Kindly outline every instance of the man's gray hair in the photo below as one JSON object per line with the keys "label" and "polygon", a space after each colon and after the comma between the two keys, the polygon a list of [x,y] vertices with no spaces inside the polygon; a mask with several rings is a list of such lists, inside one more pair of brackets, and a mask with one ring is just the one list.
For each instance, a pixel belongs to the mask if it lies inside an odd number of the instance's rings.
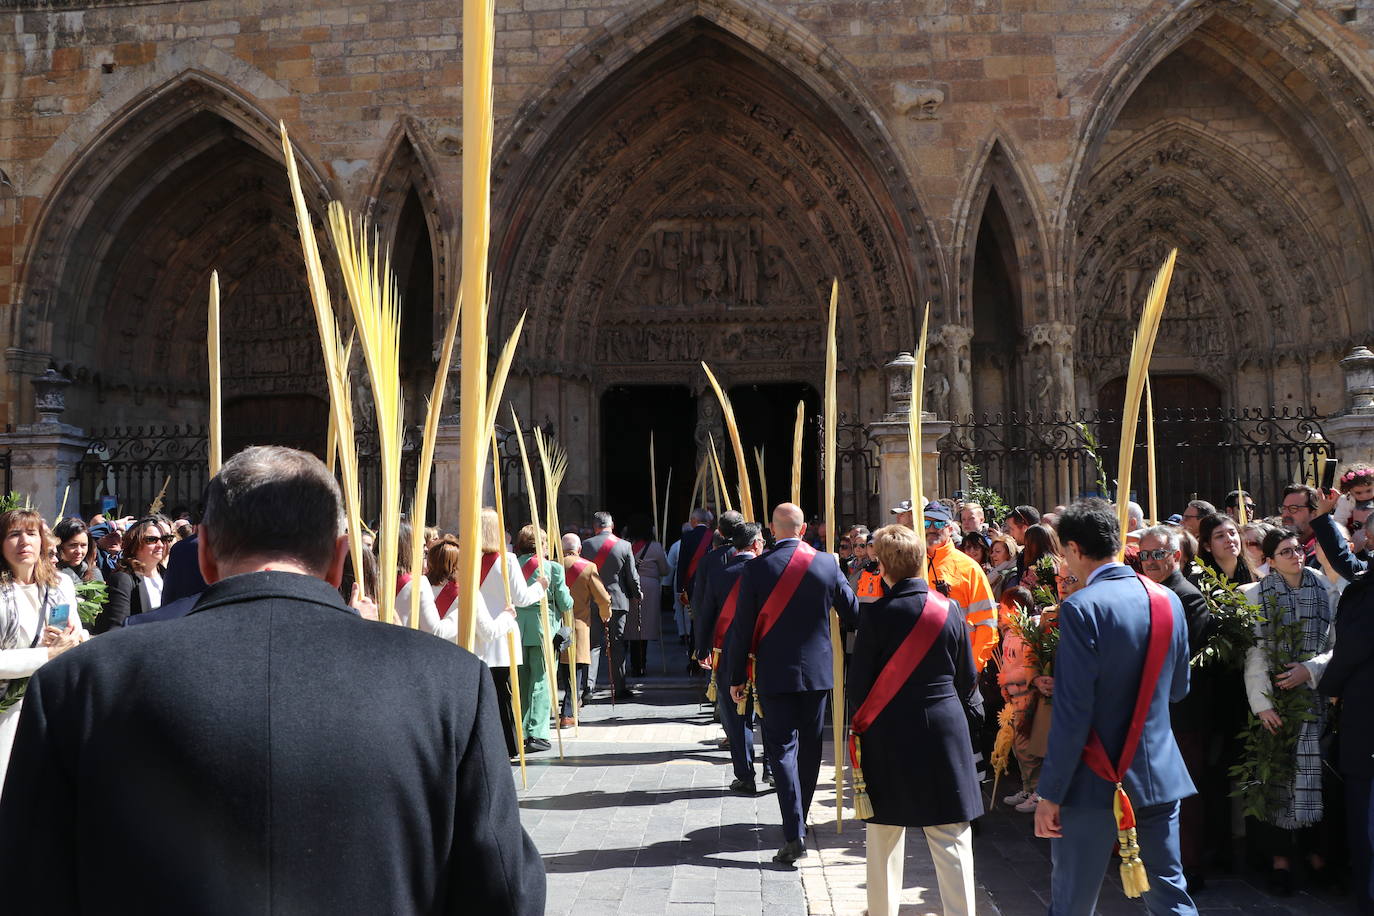
{"label": "man's gray hair", "polygon": [[567,533],[562,536],[561,541],[563,551],[568,554],[580,554],[582,547],[582,542],[580,536],[575,533]]}
{"label": "man's gray hair", "polygon": [[613,519],[610,513],[603,511],[598,511],[593,514],[593,528],[598,531],[613,527]]}
{"label": "man's gray hair", "polygon": [[335,543],[346,527],[343,502],[337,481],[318,458],[309,453],[280,446],[253,446],[229,458],[206,488],[202,523],[210,551],[222,563],[253,557],[291,559],[316,572],[327,570],[334,556]]}
{"label": "man's gray hair", "polygon": [[1159,538],[1170,552],[1178,552],[1181,548],[1180,534],[1179,529],[1168,525],[1157,525],[1142,530],[1138,532],[1142,543],[1146,537]]}
{"label": "man's gray hair", "polygon": [[1144,522],[1144,515],[1143,510],[1139,503],[1132,501],[1128,501],[1128,518],[1138,520]]}
{"label": "man's gray hair", "polygon": [[690,516],[690,521],[693,526],[700,525],[712,525],[714,519],[711,511],[707,508],[699,507],[692,509]]}

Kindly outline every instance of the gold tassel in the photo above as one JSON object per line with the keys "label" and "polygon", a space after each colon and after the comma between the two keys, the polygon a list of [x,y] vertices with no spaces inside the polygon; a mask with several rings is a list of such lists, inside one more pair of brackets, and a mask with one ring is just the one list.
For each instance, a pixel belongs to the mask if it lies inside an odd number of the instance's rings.
{"label": "gold tassel", "polygon": [[710,678],[706,691],[706,697],[709,702],[714,703],[718,700],[717,671],[719,664],[720,650],[712,649],[712,661]]}
{"label": "gold tassel", "polygon": [[1119,832],[1119,853],[1122,860],[1120,867],[1123,890],[1127,898],[1138,898],[1150,889],[1146,871],[1140,855],[1136,828],[1132,827],[1128,830]]}
{"label": "gold tassel", "polygon": [[861,766],[861,741],[858,735],[854,735],[854,757],[853,776],[855,793],[854,800],[855,817],[860,820],[867,820],[875,817],[870,796],[867,792],[865,779]]}

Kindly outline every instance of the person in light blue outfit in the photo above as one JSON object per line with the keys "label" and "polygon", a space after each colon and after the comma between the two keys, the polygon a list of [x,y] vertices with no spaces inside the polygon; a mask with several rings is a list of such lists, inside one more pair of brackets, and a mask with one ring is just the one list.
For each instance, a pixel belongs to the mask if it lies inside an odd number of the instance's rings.
{"label": "person in light blue outfit", "polygon": [[[1051,915],[1056,916],[1092,916],[1107,867],[1112,860],[1119,830],[1112,807],[1116,786],[1096,773],[1084,759],[1092,734],[1098,736],[1112,768],[1120,766],[1137,701],[1152,631],[1149,587],[1132,569],[1116,561],[1121,542],[1115,509],[1100,499],[1078,501],[1062,514],[1058,528],[1069,571],[1086,585],[1061,603],[1059,610],[1059,644],[1055,660],[1053,719],[1038,791],[1042,799],[1035,816],[1036,835],[1052,839]],[[1198,913],[1186,890],[1179,850],[1179,801],[1196,793],[1170,727],[1169,704],[1185,698],[1189,685],[1189,657],[1186,622],[1178,596],[1163,590],[1173,624],[1134,753],[1127,762],[1121,781],[1135,811],[1140,852],[1150,888],[1141,896],[1150,913],[1184,915]]]}

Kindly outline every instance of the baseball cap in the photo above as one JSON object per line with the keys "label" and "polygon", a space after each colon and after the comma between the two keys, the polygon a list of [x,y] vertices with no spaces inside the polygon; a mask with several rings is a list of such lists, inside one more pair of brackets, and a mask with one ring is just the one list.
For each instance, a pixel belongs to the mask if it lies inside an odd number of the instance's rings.
{"label": "baseball cap", "polygon": [[928,502],[925,507],[923,514],[925,518],[949,522],[953,521],[952,513],[947,506],[939,502]]}
{"label": "baseball cap", "polygon": [[912,501],[909,499],[902,500],[895,506],[890,509],[890,513],[894,515],[912,511],[913,507]]}
{"label": "baseball cap", "polygon": [[109,535],[113,529],[109,523],[102,522],[91,526],[87,529],[88,536],[95,539],[103,538]]}

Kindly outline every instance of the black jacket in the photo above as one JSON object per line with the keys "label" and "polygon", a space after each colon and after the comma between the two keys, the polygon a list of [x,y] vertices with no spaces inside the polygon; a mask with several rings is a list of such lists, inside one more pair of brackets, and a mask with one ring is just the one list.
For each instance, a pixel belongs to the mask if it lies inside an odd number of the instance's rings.
{"label": "black jacket", "polygon": [[[546,881],[538,854],[521,826],[489,673],[479,660],[445,640],[401,627],[362,620],[321,580],[282,571],[234,576],[210,587],[190,615],[155,626],[119,629],[49,661],[30,681],[0,809],[0,879],[7,915],[97,912],[230,914],[275,913],[543,913]],[[83,867],[61,881],[34,880],[82,849]]]}
{"label": "black jacket", "polygon": [[[874,809],[872,823],[910,827],[939,825],[973,820],[984,812],[964,707],[977,690],[973,658],[962,609],[953,600],[942,631],[923,660],[888,705],[881,712],[861,739],[861,766]],[[858,711],[882,671],[924,611],[928,585],[922,578],[899,581],[881,600],[860,606],[858,630],[848,676],[850,710]]]}
{"label": "black jacket", "polygon": [[92,629],[95,634],[101,634],[124,626],[128,618],[152,609],[145,605],[144,592],[139,583],[139,577],[133,573],[126,570],[118,570],[106,576],[107,590],[107,602],[94,621]]}
{"label": "black jacket", "polygon": [[[1217,676],[1239,680],[1239,673],[1234,671],[1215,671],[1194,668],[1191,673],[1189,693],[1185,698],[1171,705],[1171,720],[1174,731],[1204,731],[1210,728],[1213,720],[1212,682]],[[1210,609],[1201,591],[1184,576],[1181,571],[1176,570],[1171,576],[1160,584],[1178,596],[1183,610],[1188,632],[1188,646],[1190,660],[1201,650],[1215,628]]]}
{"label": "black jacket", "polygon": [[1333,654],[1317,687],[1323,695],[1340,698],[1341,708],[1338,768],[1344,775],[1367,778],[1374,776],[1374,583],[1367,572],[1350,583],[1342,593],[1335,622],[1336,638]]}

